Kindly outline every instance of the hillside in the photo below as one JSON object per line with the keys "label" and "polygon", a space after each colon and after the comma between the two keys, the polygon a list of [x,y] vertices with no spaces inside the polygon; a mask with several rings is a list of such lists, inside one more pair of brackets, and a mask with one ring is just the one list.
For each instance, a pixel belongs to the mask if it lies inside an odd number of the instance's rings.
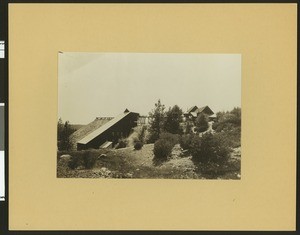
{"label": "hillside", "polygon": [[[60,158],[60,152],[58,155],[58,164],[57,177],[74,178],[162,178],[185,179],[209,179],[211,177],[200,172],[197,168],[189,155],[184,155],[179,145],[174,147],[171,155],[167,161],[159,163],[154,161],[153,144],[147,144],[140,150],[135,150],[131,147],[121,149],[105,150],[90,150],[90,156],[93,155],[97,157],[96,163],[93,169],[85,169],[81,166],[73,170],[68,167],[68,162],[71,159],[66,155]],[[240,179],[240,169],[234,167],[240,164],[240,153],[237,149],[233,154],[231,158],[231,163],[227,167],[226,171],[217,178],[230,179]],[[70,155],[84,154],[84,151],[79,151],[77,152],[71,152]]]}

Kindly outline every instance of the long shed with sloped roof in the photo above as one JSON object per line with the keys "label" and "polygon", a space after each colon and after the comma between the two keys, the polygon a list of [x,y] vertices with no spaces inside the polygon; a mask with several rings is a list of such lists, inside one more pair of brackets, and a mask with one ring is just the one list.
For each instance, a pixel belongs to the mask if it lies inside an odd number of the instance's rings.
{"label": "long shed with sloped roof", "polygon": [[77,142],[77,150],[91,149],[97,149],[107,141],[112,142],[114,146],[120,139],[126,137],[131,133],[133,127],[137,126],[137,121],[140,114],[133,112],[131,112],[126,109],[123,113],[110,120],[103,125],[96,129],[91,132],[78,141]]}

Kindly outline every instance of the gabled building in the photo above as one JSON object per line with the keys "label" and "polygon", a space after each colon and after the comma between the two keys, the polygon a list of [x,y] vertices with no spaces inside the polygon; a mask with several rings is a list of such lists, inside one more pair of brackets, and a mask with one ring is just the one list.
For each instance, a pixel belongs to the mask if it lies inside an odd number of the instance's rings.
{"label": "gabled building", "polygon": [[197,118],[199,114],[202,114],[200,113],[207,115],[210,119],[213,118],[214,114],[214,112],[207,106],[206,106],[199,108],[197,106],[193,106],[184,113],[184,117],[187,119],[193,120]]}
{"label": "gabled building", "polygon": [[127,108],[124,112],[114,118],[108,120],[102,125],[92,131],[88,132],[85,136],[76,142],[77,150],[83,150],[92,148],[93,149],[97,149],[104,146],[113,146],[117,143],[119,139],[128,137],[134,127],[137,126],[137,122],[139,115],[138,113],[130,112]]}

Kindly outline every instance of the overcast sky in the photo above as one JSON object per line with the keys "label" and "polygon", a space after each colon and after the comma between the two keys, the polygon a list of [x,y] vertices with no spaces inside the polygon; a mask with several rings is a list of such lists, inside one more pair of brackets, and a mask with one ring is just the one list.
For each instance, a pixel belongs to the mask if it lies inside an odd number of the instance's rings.
{"label": "overcast sky", "polygon": [[158,99],[167,107],[177,104],[185,111],[193,105],[200,107],[208,105],[214,112],[230,110],[236,107],[241,107],[241,54],[205,54],[149,53],[82,53],[64,52],[59,54],[58,67],[58,100],[59,106],[58,115],[64,121],[68,120],[74,124],[86,124],[101,116],[116,116],[127,108],[142,115],[147,115],[153,108]]}

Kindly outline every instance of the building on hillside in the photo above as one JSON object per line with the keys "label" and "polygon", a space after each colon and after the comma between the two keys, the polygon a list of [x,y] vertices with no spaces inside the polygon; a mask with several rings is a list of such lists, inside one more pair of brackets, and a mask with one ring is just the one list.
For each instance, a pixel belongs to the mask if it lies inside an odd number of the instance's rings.
{"label": "building on hillside", "polygon": [[95,149],[102,147],[114,145],[118,142],[119,139],[128,137],[132,130],[134,126],[136,128],[139,115],[138,113],[130,112],[127,108],[124,112],[114,118],[109,120],[105,123],[99,127],[90,132],[81,139],[77,141],[77,150],[83,150],[92,148]]}
{"label": "building on hillside", "polygon": [[204,114],[208,116],[210,120],[213,120],[215,117],[215,115],[213,111],[207,106],[206,106],[199,108],[197,106],[193,106],[184,113],[184,116],[186,120],[195,120],[200,114]]}

